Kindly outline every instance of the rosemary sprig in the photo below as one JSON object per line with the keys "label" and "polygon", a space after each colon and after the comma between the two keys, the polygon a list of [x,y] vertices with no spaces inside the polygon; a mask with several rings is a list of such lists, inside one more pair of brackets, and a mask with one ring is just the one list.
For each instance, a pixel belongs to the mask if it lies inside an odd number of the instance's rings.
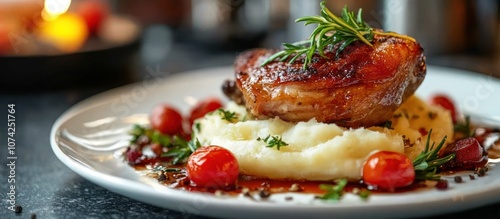
{"label": "rosemary sprig", "polygon": [[432,128],[428,134],[426,145],[424,150],[414,159],[413,164],[415,170],[416,176],[415,174],[415,179],[424,180],[433,180],[435,181],[440,180],[440,176],[436,174],[438,167],[454,159],[455,154],[453,153],[441,158],[438,157],[438,153],[446,141],[447,137],[446,135],[437,146],[438,147],[434,147],[434,141],[430,147],[430,137],[432,133]]}
{"label": "rosemary sprig", "polygon": [[284,61],[291,57],[288,63],[292,63],[301,56],[305,55],[303,66],[304,70],[310,63],[314,54],[318,52],[321,57],[328,58],[324,55],[324,51],[327,46],[332,46],[338,43],[341,43],[336,52],[336,57],[348,46],[354,42],[359,40],[371,47],[375,35],[380,35],[397,37],[415,41],[415,39],[405,35],[398,34],[394,32],[384,32],[370,27],[362,18],[362,9],[360,9],[356,15],[345,6],[342,11],[341,17],[335,16],[326,6],[324,1],[320,3],[321,11],[321,16],[307,16],[296,19],[295,22],[304,22],[304,25],[317,24],[317,26],[311,34],[309,40],[292,43],[287,43],[283,44],[283,50],[272,55],[261,64],[263,66],[276,59],[280,61]]}
{"label": "rosemary sprig", "polygon": [[276,147],[278,151],[279,149],[280,151],[280,147],[284,146],[288,146],[288,143],[287,143],[283,141],[281,136],[273,136],[269,135],[263,139],[259,137],[258,136],[257,141],[262,141],[266,143],[268,145],[265,147],[271,147],[269,148]]}

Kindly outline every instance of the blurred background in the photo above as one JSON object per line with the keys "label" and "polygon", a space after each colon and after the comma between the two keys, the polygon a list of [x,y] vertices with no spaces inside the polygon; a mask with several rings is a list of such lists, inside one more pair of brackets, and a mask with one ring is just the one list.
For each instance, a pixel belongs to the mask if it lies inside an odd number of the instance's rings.
{"label": "blurred background", "polygon": [[[161,77],[188,70],[227,65],[231,65],[236,55],[243,50],[255,47],[278,47],[284,42],[292,42],[307,38],[313,27],[295,23],[295,19],[302,16],[319,14],[319,0],[151,0],[146,1],[134,0],[0,0],[0,56],[1,92],[14,91],[50,90],[104,85],[111,87],[155,77]],[[336,14],[346,5],[354,12],[363,7],[363,17],[371,26],[410,35],[422,43],[429,64],[455,67],[475,71],[500,77],[499,0],[328,0],[327,5]]]}

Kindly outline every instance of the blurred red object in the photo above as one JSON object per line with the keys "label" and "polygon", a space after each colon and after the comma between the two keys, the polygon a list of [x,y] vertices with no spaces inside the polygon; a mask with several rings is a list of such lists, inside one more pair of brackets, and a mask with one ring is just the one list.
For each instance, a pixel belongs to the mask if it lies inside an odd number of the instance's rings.
{"label": "blurred red object", "polygon": [[85,1],[80,1],[76,7],[76,13],[83,17],[87,25],[90,34],[95,34],[100,27],[103,21],[109,16],[110,12],[109,8],[109,4],[107,1],[99,0],[89,0]]}
{"label": "blurred red object", "polygon": [[6,54],[10,52],[12,49],[12,48],[9,37],[9,32],[11,32],[12,25],[11,24],[4,21],[0,21],[0,55]]}

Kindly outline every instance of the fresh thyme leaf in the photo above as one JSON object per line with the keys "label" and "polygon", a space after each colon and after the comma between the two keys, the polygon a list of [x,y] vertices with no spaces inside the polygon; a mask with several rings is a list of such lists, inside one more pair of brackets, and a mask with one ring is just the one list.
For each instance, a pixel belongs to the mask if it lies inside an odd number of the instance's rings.
{"label": "fresh thyme leaf", "polygon": [[356,15],[345,6],[342,11],[340,17],[334,14],[326,7],[326,3],[324,1],[320,3],[321,11],[321,15],[301,17],[295,20],[295,22],[304,22],[304,25],[316,24],[317,26],[311,34],[309,40],[292,43],[287,43],[283,44],[283,50],[272,55],[261,64],[263,66],[275,60],[284,61],[291,57],[288,63],[293,63],[300,56],[305,55],[303,66],[304,69],[311,63],[313,55],[317,53],[325,59],[324,50],[329,46],[341,43],[336,52],[336,58],[349,45],[356,41],[361,41],[367,45],[372,46],[372,42],[375,34],[403,38],[408,40],[415,41],[413,38],[393,32],[384,32],[370,27],[362,18],[362,9],[359,9]]}
{"label": "fresh thyme leaf", "polygon": [[444,157],[439,158],[438,153],[446,141],[447,137],[446,135],[437,146],[438,147],[434,147],[435,141],[430,146],[430,137],[432,133],[432,128],[428,134],[425,149],[414,159],[413,164],[416,173],[415,178],[421,180],[433,180],[435,181],[440,180],[440,176],[436,174],[439,167],[455,158],[455,154],[450,154]]}
{"label": "fresh thyme leaf", "polygon": [[284,146],[288,146],[288,143],[282,141],[282,137],[280,136],[273,136],[269,135],[263,139],[259,137],[258,136],[257,141],[262,141],[266,143],[268,145],[265,147],[276,147],[278,151],[279,149],[280,151],[280,147]]}
{"label": "fresh thyme leaf", "polygon": [[326,193],[318,198],[325,200],[330,200],[335,201],[340,200],[344,192],[344,189],[348,182],[347,179],[340,179],[335,181],[336,183],[335,185],[329,184],[321,184],[319,185],[320,189],[324,190],[327,192]]}
{"label": "fresh thyme leaf", "polygon": [[235,112],[231,112],[227,110],[225,110],[221,108],[220,108],[216,111],[221,115],[221,119],[225,120],[229,122],[232,122],[238,119],[237,114]]}

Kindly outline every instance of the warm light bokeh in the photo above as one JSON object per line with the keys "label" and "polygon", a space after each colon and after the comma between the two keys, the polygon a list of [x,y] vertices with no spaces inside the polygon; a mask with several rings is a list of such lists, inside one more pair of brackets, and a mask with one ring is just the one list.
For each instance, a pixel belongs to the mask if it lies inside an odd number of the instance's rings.
{"label": "warm light bokeh", "polygon": [[54,20],[45,22],[39,29],[39,35],[40,39],[54,45],[59,49],[64,52],[73,52],[78,50],[85,42],[88,36],[88,32],[86,24],[84,20],[79,16],[75,14],[71,13],[66,13],[59,16]]}
{"label": "warm light bokeh", "polygon": [[45,0],[44,4],[44,8],[42,12],[42,17],[46,20],[50,21],[55,19],[59,16],[67,12],[71,4],[71,0]]}

